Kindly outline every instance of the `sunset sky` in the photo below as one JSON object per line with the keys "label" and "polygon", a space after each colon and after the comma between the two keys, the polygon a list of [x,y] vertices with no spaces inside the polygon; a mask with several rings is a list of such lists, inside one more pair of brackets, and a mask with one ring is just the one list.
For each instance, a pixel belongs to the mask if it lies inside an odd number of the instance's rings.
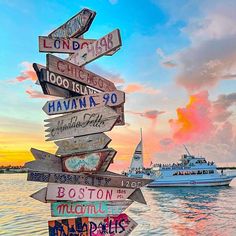
{"label": "sunset sky", "polygon": [[135,1],[115,0],[70,0],[51,1],[41,0],[0,0],[1,49],[0,54],[0,89],[1,99],[0,122],[0,165],[21,165],[33,158],[29,150],[32,147],[53,153],[57,150],[53,142],[45,142],[44,124],[43,120],[48,118],[41,108],[49,98],[43,94],[40,86],[35,84],[36,76],[32,68],[34,62],[46,65],[46,54],[38,52],[38,36],[46,36],[53,30],[58,27],[85,7],[94,10],[97,14],[88,32],[84,33],[85,38],[98,39],[117,28],[121,30],[122,48],[112,56],[104,56],[86,65],[87,69],[114,82],[117,88],[126,92],[125,114],[126,126],[116,127],[106,134],[113,139],[109,146],[118,151],[114,164],[110,167],[114,170],[122,170],[128,166],[135,148],[140,139],[140,128],[143,128],[144,155],[145,165],[149,166],[151,162],[163,163],[176,162],[184,151],[183,144],[187,145],[193,154],[205,156],[208,160],[223,164],[236,163],[236,16],[236,1],[224,1],[146,0]]}

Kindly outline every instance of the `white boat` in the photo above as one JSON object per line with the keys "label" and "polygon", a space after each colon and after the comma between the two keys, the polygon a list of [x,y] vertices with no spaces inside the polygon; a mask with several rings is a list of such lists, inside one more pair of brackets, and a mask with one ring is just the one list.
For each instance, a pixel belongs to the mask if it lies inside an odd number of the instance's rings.
{"label": "white boat", "polygon": [[235,175],[221,171],[218,171],[216,166],[214,162],[207,162],[204,157],[197,157],[192,155],[188,153],[188,154],[183,154],[179,162],[180,163],[168,165],[164,164],[155,164],[152,168],[152,174],[150,177],[155,180],[146,187],[163,187],[184,186],[224,186],[229,185],[232,180],[236,175]]}
{"label": "white boat", "polygon": [[207,162],[204,157],[198,157],[190,154],[187,148],[184,146],[188,154],[183,154],[180,160],[177,164],[155,164],[150,168],[144,168],[143,163],[143,157],[142,132],[141,134],[141,141],[137,146],[134,153],[128,173],[127,173],[129,177],[144,178],[150,178],[154,180],[146,186],[148,187],[163,187],[186,186],[224,186],[229,185],[232,180],[236,175],[229,172],[218,171],[216,166],[214,162]]}

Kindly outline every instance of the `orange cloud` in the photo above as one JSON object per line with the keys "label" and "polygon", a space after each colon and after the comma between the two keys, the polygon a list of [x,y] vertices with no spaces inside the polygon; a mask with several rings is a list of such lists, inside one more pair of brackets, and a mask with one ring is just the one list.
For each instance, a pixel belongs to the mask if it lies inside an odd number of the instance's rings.
{"label": "orange cloud", "polygon": [[160,90],[159,90],[152,88],[136,83],[137,84],[130,84],[126,87],[124,88],[124,92],[129,93],[139,93],[152,94],[156,94],[160,93]]}
{"label": "orange cloud", "polygon": [[169,122],[174,133],[173,136],[174,140],[178,143],[181,143],[191,141],[195,141],[205,139],[210,136],[210,135],[214,129],[214,126],[210,116],[211,104],[208,98],[208,91],[204,91],[197,94],[191,95],[188,103],[185,108],[177,108],[177,119],[170,119]]}
{"label": "orange cloud", "polygon": [[38,80],[37,79],[37,76],[33,68],[31,63],[27,62],[22,62],[21,64],[23,67],[24,68],[20,75],[16,77],[16,81],[21,82],[22,82],[28,79],[34,81]]}

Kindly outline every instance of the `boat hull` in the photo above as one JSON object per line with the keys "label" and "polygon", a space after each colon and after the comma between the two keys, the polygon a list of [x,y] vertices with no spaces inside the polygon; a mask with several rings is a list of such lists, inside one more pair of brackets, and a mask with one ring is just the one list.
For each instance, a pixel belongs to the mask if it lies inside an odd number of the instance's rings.
{"label": "boat hull", "polygon": [[188,187],[207,186],[228,186],[232,180],[234,178],[232,177],[228,177],[226,178],[219,179],[213,180],[214,179],[198,180],[186,180],[175,182],[177,181],[161,181],[155,180],[146,186],[151,188],[156,187]]}

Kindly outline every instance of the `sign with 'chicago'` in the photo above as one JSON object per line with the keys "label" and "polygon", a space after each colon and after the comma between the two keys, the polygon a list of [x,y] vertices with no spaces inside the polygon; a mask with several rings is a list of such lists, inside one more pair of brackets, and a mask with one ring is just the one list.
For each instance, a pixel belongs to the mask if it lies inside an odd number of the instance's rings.
{"label": "sign with 'chicago'", "polygon": [[82,135],[104,132],[111,130],[115,123],[119,115],[113,110],[109,107],[103,107],[99,108],[95,108],[90,110],[81,111],[66,115],[50,119],[45,120],[45,122],[50,122],[44,126],[49,128],[44,131],[49,132],[46,136],[48,138],[47,141],[77,136],[84,136]]}

